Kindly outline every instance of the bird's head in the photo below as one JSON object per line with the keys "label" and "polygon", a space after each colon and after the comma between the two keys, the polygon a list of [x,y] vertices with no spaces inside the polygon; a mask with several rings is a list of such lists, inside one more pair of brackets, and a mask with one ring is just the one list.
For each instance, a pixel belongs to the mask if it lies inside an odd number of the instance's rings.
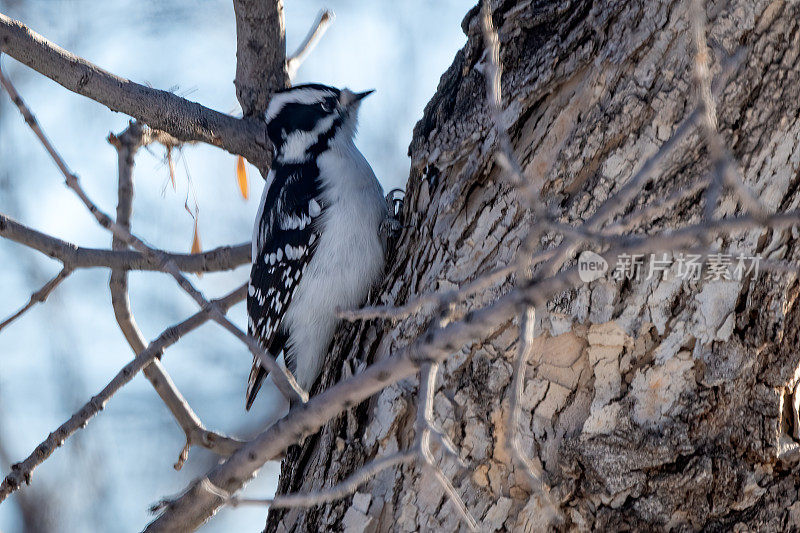
{"label": "bird's head", "polygon": [[328,149],[351,142],[356,132],[358,110],[361,100],[374,91],[355,93],[347,89],[340,89],[318,84],[304,84],[276,92],[272,97],[265,115],[268,136],[275,147],[277,161],[288,163],[300,163]]}

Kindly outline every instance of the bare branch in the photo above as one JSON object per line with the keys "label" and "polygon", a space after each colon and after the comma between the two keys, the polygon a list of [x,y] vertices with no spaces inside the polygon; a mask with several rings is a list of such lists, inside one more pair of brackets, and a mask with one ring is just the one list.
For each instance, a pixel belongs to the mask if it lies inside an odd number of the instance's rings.
{"label": "bare branch", "polygon": [[477,522],[471,514],[455,488],[434,459],[430,445],[430,439],[432,430],[438,433],[433,424],[433,410],[436,378],[439,370],[439,362],[424,363],[420,369],[419,404],[417,411],[415,449],[422,460],[425,467],[431,470],[435,477],[442,487],[445,493],[456,508],[464,522],[471,531],[477,531]]}
{"label": "bare branch", "polygon": [[525,307],[520,314],[518,350],[514,365],[511,389],[509,421],[506,428],[506,445],[509,449],[510,454],[528,477],[531,483],[531,488],[537,492],[550,490],[543,481],[543,473],[540,467],[532,462],[523,449],[518,430],[521,423],[521,400],[524,389],[525,371],[526,365],[530,357],[534,339],[535,307]]}
{"label": "bare branch", "polygon": [[[193,444],[204,446],[214,451],[220,442],[225,443],[227,438],[207,430],[191,408],[159,361],[155,360],[144,368],[143,372],[172,414],[186,435],[186,445],[174,467],[179,470],[188,458],[188,449]],[[145,127],[133,121],[123,133],[108,138],[118,151],[118,190],[117,223],[126,230],[130,230],[130,219],[132,214],[134,157],[137,150],[149,141]],[[146,342],[137,325],[131,310],[128,291],[128,274],[126,269],[112,269],[109,285],[115,317],[134,354],[143,352],[146,348]],[[112,239],[112,249],[117,250],[127,249],[125,243],[115,235]]]}
{"label": "bare branch", "polygon": [[[90,419],[103,409],[108,400],[121,388],[132,380],[138,372],[162,355],[165,349],[177,342],[180,338],[208,321],[211,317],[210,308],[204,308],[182,322],[165,330],[143,351],[138,354],[133,360],[123,367],[107,385],[69,419],[47,437],[25,460],[12,466],[12,471],[5,478],[0,486],[0,503],[24,483],[29,484],[33,470],[44,461],[74,433],[87,425]],[[225,311],[238,302],[244,299],[246,294],[246,286],[241,286],[231,293],[220,299],[214,301],[217,308]],[[240,442],[231,439],[224,444],[225,452],[232,452],[239,448]],[[216,451],[221,454],[223,444]]]}
{"label": "bare branch", "polygon": [[470,531],[478,531],[478,524],[467,508],[466,505],[449,479],[445,475],[441,468],[435,463],[425,463],[425,467],[429,469],[434,475],[439,483],[443,488],[449,499],[455,506],[461,518],[466,524]]}
{"label": "bare branch", "polygon": [[288,87],[289,83],[285,59],[285,34],[283,10],[283,0],[234,0],[237,40],[237,65],[234,83],[237,97],[245,117],[257,117],[263,114],[267,107],[270,95],[276,90]]}
{"label": "bare branch", "polygon": [[377,318],[390,319],[401,319],[411,315],[427,305],[441,307],[460,299],[464,299],[506,279],[516,268],[512,265],[494,271],[478,278],[458,290],[428,294],[416,298],[406,304],[399,306],[388,305],[372,306],[351,310],[343,310],[338,313],[341,318],[352,321],[359,320],[368,320]]}
{"label": "bare branch", "polygon": [[516,186],[520,188],[531,207],[538,210],[542,210],[544,206],[539,206],[533,201],[538,194],[532,192],[514,155],[510,137],[507,130],[508,125],[503,115],[502,92],[502,65],[500,61],[500,54],[499,37],[493,25],[491,8],[488,2],[483,2],[481,12],[481,21],[484,40],[486,60],[483,65],[483,72],[486,82],[487,101],[497,137],[499,148],[497,159],[498,163],[505,168]]}
{"label": "bare branch", "polygon": [[327,10],[322,10],[318,16],[316,21],[303,41],[293,55],[287,59],[286,66],[288,76],[290,80],[294,78],[299,68],[318,43],[332,22],[334,17],[332,12]]}
{"label": "bare branch", "polygon": [[690,9],[692,33],[695,46],[694,75],[696,85],[698,104],[701,118],[700,123],[712,162],[713,176],[707,189],[704,215],[707,220],[713,218],[713,213],[722,191],[724,171],[728,164],[725,155],[724,144],[717,130],[717,119],[716,104],[712,96],[709,67],[709,58],[710,52],[707,45],[705,33],[706,25],[705,7],[703,0],[692,0]]}
{"label": "bare branch", "polygon": [[[200,485],[207,491],[223,499],[223,504],[235,507],[245,505],[269,506],[276,508],[310,507],[350,496],[362,485],[382,471],[397,465],[411,463],[420,458],[425,459],[426,466],[430,466],[438,470],[430,454],[429,439],[431,432],[436,432],[432,422],[433,382],[436,376],[432,368],[439,366],[427,364],[423,367],[422,374],[425,381],[421,386],[421,394],[425,399],[425,405],[419,410],[422,422],[418,424],[418,432],[417,443],[412,450],[394,453],[388,456],[370,462],[360,468],[341,483],[327,489],[301,494],[280,495],[273,498],[246,498],[235,496],[216,486],[207,477],[201,480]],[[154,512],[167,508],[172,504],[173,500],[163,500],[150,509]],[[474,527],[474,522],[457,494],[455,494],[456,506],[461,502],[461,507]],[[445,490],[454,491],[448,481],[444,478]],[[439,441],[452,450],[452,444],[446,439]],[[432,464],[427,465],[425,457],[430,457]],[[423,445],[424,439],[429,441]]]}
{"label": "bare branch", "polygon": [[709,179],[704,179],[693,182],[688,188],[680,188],[665,199],[661,201],[653,203],[631,213],[612,225],[604,229],[604,234],[621,234],[631,230],[643,221],[653,221],[660,217],[664,216],[679,203],[687,198],[691,198],[705,189],[709,183]]}
{"label": "bare branch", "polygon": [[[386,469],[402,464],[413,462],[417,456],[413,451],[394,453],[386,457],[375,460],[359,469],[342,482],[327,489],[309,492],[305,494],[290,494],[261,499],[253,498],[245,498],[227,495],[224,490],[214,486],[206,477],[201,480],[207,490],[225,499],[227,504],[234,507],[246,505],[252,505],[269,506],[275,508],[309,507],[345,498],[354,494],[359,487]],[[165,501],[155,506],[152,510],[156,511],[161,509],[164,505],[168,506],[171,502]]]}
{"label": "bare branch", "polygon": [[541,200],[536,182],[543,182],[545,177],[540,174],[535,182],[527,179],[514,154],[508,130],[508,125],[503,113],[502,94],[502,64],[500,58],[500,49],[499,36],[494,26],[490,2],[484,1],[481,7],[481,22],[486,60],[483,65],[483,73],[486,83],[487,102],[497,137],[498,150],[495,154],[495,160],[521,194],[526,206],[532,213],[537,224],[524,239],[516,255],[515,265],[521,278],[528,276],[531,266],[527,261],[541,237],[549,228],[571,236],[577,241],[583,239],[580,235],[572,233],[575,229],[558,223],[547,211],[545,202]]}
{"label": "bare branch", "polygon": [[23,24],[0,13],[0,50],[69,90],[92,99],[116,111],[124,113],[144,122],[154,128],[165,131],[182,141],[199,141],[223,148],[231,153],[242,155],[261,170],[267,168],[270,160],[269,144],[263,122],[247,118],[238,119],[210,109],[169,92],[151,88],[115,75],[59,47]]}
{"label": "bare branch", "polygon": [[743,182],[738,166],[718,129],[717,110],[712,90],[709,64],[710,60],[710,51],[707,44],[705,2],[701,0],[692,0],[690,10],[692,38],[695,46],[694,69],[694,78],[697,92],[698,108],[701,114],[701,128],[711,161],[712,169],[712,177],[707,191],[704,212],[705,219],[711,219],[725,184],[731,187],[747,210],[762,217],[769,211]]}
{"label": "bare branch", "polygon": [[[400,464],[411,463],[420,458],[423,452],[430,456],[429,445],[422,447],[421,442],[431,433],[432,401],[433,388],[429,381],[436,379],[430,364],[423,368],[422,375],[427,377],[421,387],[426,389],[420,393],[426,398],[425,406],[420,410],[422,422],[419,428],[417,444],[412,450],[394,453],[388,456],[370,462],[360,468],[343,481],[332,487],[322,490],[301,494],[280,495],[273,498],[244,498],[231,495],[221,488],[216,486],[206,477],[199,482],[205,490],[223,499],[225,504],[235,507],[245,505],[269,506],[276,508],[309,507],[348,497],[352,495],[358,488],[384,470]],[[150,509],[155,512],[167,508],[172,504],[172,500],[164,500]],[[474,521],[466,510],[462,501],[461,505],[474,526]],[[455,491],[445,478],[445,486]],[[455,498],[460,502],[460,498],[456,493]],[[433,462],[432,467],[437,468]]]}
{"label": "bare branch", "polygon": [[[488,289],[494,285],[501,282],[520,268],[522,259],[518,257],[511,264],[481,276],[457,290],[428,294],[417,297],[405,304],[399,306],[391,305],[379,305],[350,310],[343,310],[338,313],[341,318],[351,321],[377,319],[375,318],[398,320],[410,316],[426,306],[430,306],[438,308],[446,308],[455,302],[462,300]],[[562,249],[562,245],[555,248],[538,252],[528,258],[524,259],[524,264],[529,268],[550,259]],[[597,235],[600,241],[608,236]]]}
{"label": "bare branch", "polygon": [[[36,250],[75,269],[96,267],[115,268],[123,268],[131,270],[163,270],[158,262],[145,254],[135,251],[116,251],[81,247],[30,228],[0,213],[0,236],[9,240]],[[182,272],[213,272],[229,270],[250,262],[251,246],[249,242],[233,246],[224,246],[196,254],[169,253],[162,252],[167,259],[174,262]]]}
{"label": "bare branch", "polygon": [[44,133],[38,123],[13,86],[0,69],[0,83],[7,91],[30,127],[52,158],[64,177],[68,187],[73,190],[102,227],[111,232],[127,244],[156,261],[163,271],[171,275],[182,289],[203,308],[209,307],[212,319],[247,345],[253,355],[259,359],[273,374],[276,386],[288,399],[304,401],[309,397],[302,389],[288,370],[276,362],[274,358],[264,352],[257,340],[242,331],[227,318],[213,303],[208,301],[180,271],[175,263],[170,261],[158,250],[150,247],[123,227],[116,223],[106,214],[99,209],[86,194],[79,182],[77,175],[73,174]]}
{"label": "bare branch", "polygon": [[0,331],[17,319],[37,303],[43,303],[54,289],[72,273],[72,268],[65,266],[58,274],[38,290],[32,294],[27,304],[14,314],[0,323]]}

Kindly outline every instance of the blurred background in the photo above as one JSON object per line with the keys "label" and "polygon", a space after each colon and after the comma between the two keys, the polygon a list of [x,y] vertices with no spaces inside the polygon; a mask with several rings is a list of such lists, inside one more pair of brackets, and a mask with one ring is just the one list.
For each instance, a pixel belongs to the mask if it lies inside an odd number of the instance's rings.
{"label": "blurred background", "polygon": [[[302,66],[295,83],[314,81],[359,90],[378,89],[362,106],[358,144],[386,189],[405,186],[409,165],[407,150],[413,128],[455,53],[466,41],[459,24],[475,0],[375,0],[360,2],[353,0],[287,0],[285,8],[288,53],[294,51],[323,7],[333,10],[337,17],[319,45]],[[148,506],[178,492],[217,461],[214,455],[195,447],[182,471],[173,470],[185,437],[144,377],[140,375],[113,397],[105,409],[34,472],[33,482],[0,506],[0,531],[139,531],[151,518]],[[232,81],[235,73],[235,23],[231,0],[190,1],[120,0],[0,0],[0,12],[23,22],[52,41],[114,73],[157,88],[169,90],[223,112],[240,115]],[[114,376],[133,355],[114,321],[108,290],[108,269],[84,269],[75,272],[50,298],[0,333],[0,477]],[[133,230],[146,241],[163,249],[188,252],[192,242],[193,218],[183,209],[186,201],[199,209],[198,226],[203,249],[248,241],[264,181],[249,164],[250,198],[244,201],[236,185],[235,157],[217,149],[197,144],[175,154],[176,190],[171,187],[163,146],[140,151],[136,161]],[[111,240],[70,191],[5,94],[0,94],[0,211],[26,225],[83,246],[108,247]],[[167,351],[162,362],[206,426],[244,439],[257,434],[280,406],[275,394],[261,393],[251,413],[244,412],[244,394],[251,358],[244,346],[210,322]],[[107,212],[114,213],[116,197],[116,152],[104,138],[127,127],[128,118],[67,90],[4,56],[3,67],[92,198]],[[130,277],[133,312],[147,340],[196,311],[196,306],[165,274],[133,272]],[[38,288],[59,271],[60,264],[22,246],[0,239],[0,320],[18,310]],[[260,531],[266,519],[266,508],[224,509],[203,531]],[[245,281],[250,267],[244,266],[230,272],[191,277],[209,298],[221,295]],[[244,491],[253,498],[273,495],[279,464],[270,462]],[[245,329],[243,303],[229,315]]]}

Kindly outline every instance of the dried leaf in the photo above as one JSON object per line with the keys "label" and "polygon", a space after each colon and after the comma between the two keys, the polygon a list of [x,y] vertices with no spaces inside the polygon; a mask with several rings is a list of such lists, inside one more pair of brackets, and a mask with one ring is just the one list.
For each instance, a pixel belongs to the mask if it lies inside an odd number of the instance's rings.
{"label": "dried leaf", "polygon": [[244,157],[238,155],[237,160],[237,169],[236,167],[237,180],[240,192],[242,196],[245,200],[248,199],[248,185],[247,176]]}
{"label": "dried leaf", "polygon": [[195,217],[194,225],[194,229],[193,240],[191,248],[191,253],[193,254],[202,252],[202,248],[199,236],[197,220]]}
{"label": "dried leaf", "polygon": [[175,169],[175,165],[172,156],[172,148],[168,146],[166,154],[170,178],[172,186],[174,191],[176,190]]}
{"label": "dried leaf", "polygon": [[[199,207],[195,202],[194,211],[188,206],[188,193],[184,204],[184,208],[189,215],[193,218],[194,223],[192,244],[190,253],[194,254],[202,252],[202,246],[199,234],[198,223]],[[202,277],[202,273],[197,272],[198,277]]]}

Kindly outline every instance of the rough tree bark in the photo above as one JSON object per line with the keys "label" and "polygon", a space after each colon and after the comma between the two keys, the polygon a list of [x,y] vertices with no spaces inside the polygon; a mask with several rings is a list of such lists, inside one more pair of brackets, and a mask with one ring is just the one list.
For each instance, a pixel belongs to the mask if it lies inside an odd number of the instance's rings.
{"label": "rough tree bark", "polygon": [[[796,387],[800,373],[800,286],[795,275],[761,273],[738,281],[645,280],[619,283],[608,277],[563,293],[537,312],[535,355],[527,366],[521,430],[528,454],[541,461],[563,516],[559,529],[736,529],[781,530],[800,524],[800,428]],[[695,105],[689,4],[678,0],[555,1],[492,1],[502,49],[504,97],[516,153],[528,177],[544,180],[543,196],[566,224],[586,219],[654,153]],[[405,206],[405,221],[415,229],[403,233],[380,299],[400,304],[416,295],[452,288],[509,263],[532,219],[493,163],[493,129],[485,103],[482,38],[478,10],[472,9],[461,24],[469,39],[444,76],[415,131],[410,150],[412,165]],[[781,0],[736,0],[707,3],[712,74],[742,46],[747,57],[717,98],[719,128],[750,186],[771,210],[782,211],[800,206],[800,64],[800,4]],[[511,365],[518,335],[516,322],[508,322],[484,340],[464,347],[442,364],[434,415],[459,449],[466,469],[439,453],[438,458],[483,530],[540,530],[547,521],[522,472],[512,466],[503,441],[510,391]],[[287,455],[278,492],[299,492],[331,486],[371,458],[405,448],[413,441],[417,379],[400,382],[336,419]],[[384,471],[350,499],[312,508],[270,511],[267,531],[318,531],[456,530],[462,527],[450,501],[428,474],[411,465]],[[339,361],[328,368],[317,388],[327,386],[419,336],[434,311],[429,309],[395,324],[376,322],[348,325],[338,334],[334,350]],[[639,193],[632,210],[687,188],[709,172],[709,158],[697,130],[670,155],[660,173]],[[798,231],[750,231],[711,243],[712,248],[776,259],[800,258]],[[632,231],[642,233],[702,220],[703,204],[700,191],[662,215],[642,222]],[[509,290],[511,279],[459,306],[457,315]],[[715,215],[730,215],[740,210],[733,198],[724,195]]]}

